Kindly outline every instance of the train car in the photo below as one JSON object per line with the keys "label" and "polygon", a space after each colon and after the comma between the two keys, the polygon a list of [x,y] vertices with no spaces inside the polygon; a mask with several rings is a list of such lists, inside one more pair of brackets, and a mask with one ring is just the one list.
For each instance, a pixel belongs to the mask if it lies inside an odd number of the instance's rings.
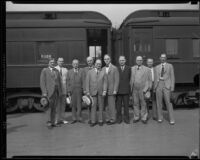
{"label": "train car", "polygon": [[173,64],[175,72],[176,86],[176,91],[182,90],[184,93],[186,89],[187,90],[185,86],[189,86],[189,90],[195,90],[199,83],[199,72],[200,44],[200,27],[199,18],[200,14],[198,10],[141,10],[132,13],[124,20],[119,29],[115,31],[113,39],[114,43],[114,49],[113,51],[117,57],[121,54],[126,56],[130,66],[134,65],[136,56],[141,55],[145,60],[148,58],[153,58],[155,62],[155,65],[159,63],[159,57],[161,53],[166,53],[168,58],[168,62]]}
{"label": "train car", "polygon": [[80,66],[83,67],[86,65],[85,60],[89,55],[95,58],[102,58],[104,54],[111,54],[111,21],[105,16],[97,12],[83,11],[85,12],[6,12],[6,52],[7,74],[6,78],[7,100],[7,112],[11,112],[20,109],[22,110],[27,108],[39,110],[43,111],[44,109],[40,104],[40,100],[41,92],[39,86],[39,79],[42,68],[46,67],[49,56],[54,58],[63,57],[65,61],[64,67],[71,68],[71,63],[74,58],[78,58],[80,61]]}

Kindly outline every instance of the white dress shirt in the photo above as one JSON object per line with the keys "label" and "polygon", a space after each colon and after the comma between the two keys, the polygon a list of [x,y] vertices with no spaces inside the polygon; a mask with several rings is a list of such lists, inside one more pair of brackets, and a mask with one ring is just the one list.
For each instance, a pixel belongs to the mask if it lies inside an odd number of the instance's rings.
{"label": "white dress shirt", "polygon": [[108,73],[111,63],[110,63],[108,67],[106,65],[106,72],[108,75]]}
{"label": "white dress shirt", "polygon": [[153,68],[153,67],[149,69],[151,69],[152,77],[152,81],[154,81],[154,72]]}

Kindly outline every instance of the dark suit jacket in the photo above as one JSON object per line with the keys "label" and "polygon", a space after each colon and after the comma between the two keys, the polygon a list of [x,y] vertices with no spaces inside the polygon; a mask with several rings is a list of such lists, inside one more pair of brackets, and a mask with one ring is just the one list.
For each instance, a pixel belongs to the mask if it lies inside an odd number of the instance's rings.
{"label": "dark suit jacket", "polygon": [[83,70],[82,68],[79,68],[78,74],[76,78],[75,75],[74,68],[73,68],[71,69],[70,69],[67,75],[67,91],[71,93],[73,93],[73,90],[76,89],[81,89],[79,90],[83,91],[84,75]]}
{"label": "dark suit jacket", "polygon": [[131,69],[130,67],[125,65],[125,67],[123,71],[122,71],[120,66],[118,66],[119,76],[119,81],[118,94],[129,94],[130,92],[130,81],[131,73]]}
{"label": "dark suit jacket", "polygon": [[103,91],[107,91],[107,76],[106,74],[102,69],[101,72],[97,75],[96,69],[93,69],[89,71],[86,78],[86,91],[88,94],[89,92],[91,96],[93,96],[97,95],[97,93],[100,95],[102,95]]}
{"label": "dark suit jacket", "polygon": [[47,94],[47,96],[49,99],[52,95],[55,89],[55,85],[58,85],[59,95],[59,97],[62,93],[61,80],[60,75],[58,71],[59,70],[54,69],[52,73],[49,68],[45,68],[41,71],[40,80],[40,86],[42,93],[43,94]]}
{"label": "dark suit jacket", "polygon": [[[108,78],[108,87],[107,94],[109,95],[113,95],[114,90],[115,91],[118,92],[119,80],[119,73],[117,67],[111,64],[109,68],[107,76]],[[103,67],[104,72],[106,73],[106,67]]]}

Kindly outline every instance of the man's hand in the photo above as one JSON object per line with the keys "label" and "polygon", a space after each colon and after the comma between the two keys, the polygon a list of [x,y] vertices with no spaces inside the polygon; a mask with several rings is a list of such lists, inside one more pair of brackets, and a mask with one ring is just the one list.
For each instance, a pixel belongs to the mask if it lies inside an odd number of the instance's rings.
{"label": "man's hand", "polygon": [[103,91],[102,96],[106,96],[106,91]]}
{"label": "man's hand", "polygon": [[113,94],[116,95],[117,93],[117,91],[113,91]]}
{"label": "man's hand", "polygon": [[91,96],[90,95],[89,91],[88,93],[83,93],[86,94],[87,96]]}
{"label": "man's hand", "polygon": [[45,97],[47,97],[47,94],[45,93],[42,95]]}

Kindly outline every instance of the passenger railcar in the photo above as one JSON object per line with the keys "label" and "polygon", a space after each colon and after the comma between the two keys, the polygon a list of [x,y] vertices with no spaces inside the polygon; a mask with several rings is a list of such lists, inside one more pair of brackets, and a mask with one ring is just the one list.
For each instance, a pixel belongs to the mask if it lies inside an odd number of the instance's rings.
{"label": "passenger railcar", "polygon": [[10,112],[20,108],[21,109],[29,107],[30,109],[34,108],[38,110],[43,110],[43,109],[39,102],[41,93],[39,87],[39,80],[41,69],[47,66],[47,59],[50,57],[63,57],[65,61],[65,65],[67,68],[71,68],[71,63],[74,58],[79,58],[81,67],[85,66],[85,58],[90,55],[95,58],[102,58],[104,54],[111,54],[111,21],[103,15],[97,12],[83,12],[6,12],[6,51],[7,71],[6,83],[7,93],[7,111]]}
{"label": "passenger railcar", "polygon": [[[145,60],[148,58],[153,58],[155,62],[155,65],[159,63],[159,57],[161,53],[166,53],[168,58],[168,62],[173,64],[175,72],[176,86],[176,91],[196,89],[198,85],[199,79],[200,38],[200,25],[199,18],[200,14],[198,10],[141,10],[132,13],[124,20],[119,29],[114,31],[115,33],[113,39],[114,45],[114,49],[115,57],[117,57],[121,54],[126,56],[130,66],[134,65],[136,56],[141,55]],[[186,85],[190,87],[185,88]],[[193,85],[195,82],[196,86]]]}

